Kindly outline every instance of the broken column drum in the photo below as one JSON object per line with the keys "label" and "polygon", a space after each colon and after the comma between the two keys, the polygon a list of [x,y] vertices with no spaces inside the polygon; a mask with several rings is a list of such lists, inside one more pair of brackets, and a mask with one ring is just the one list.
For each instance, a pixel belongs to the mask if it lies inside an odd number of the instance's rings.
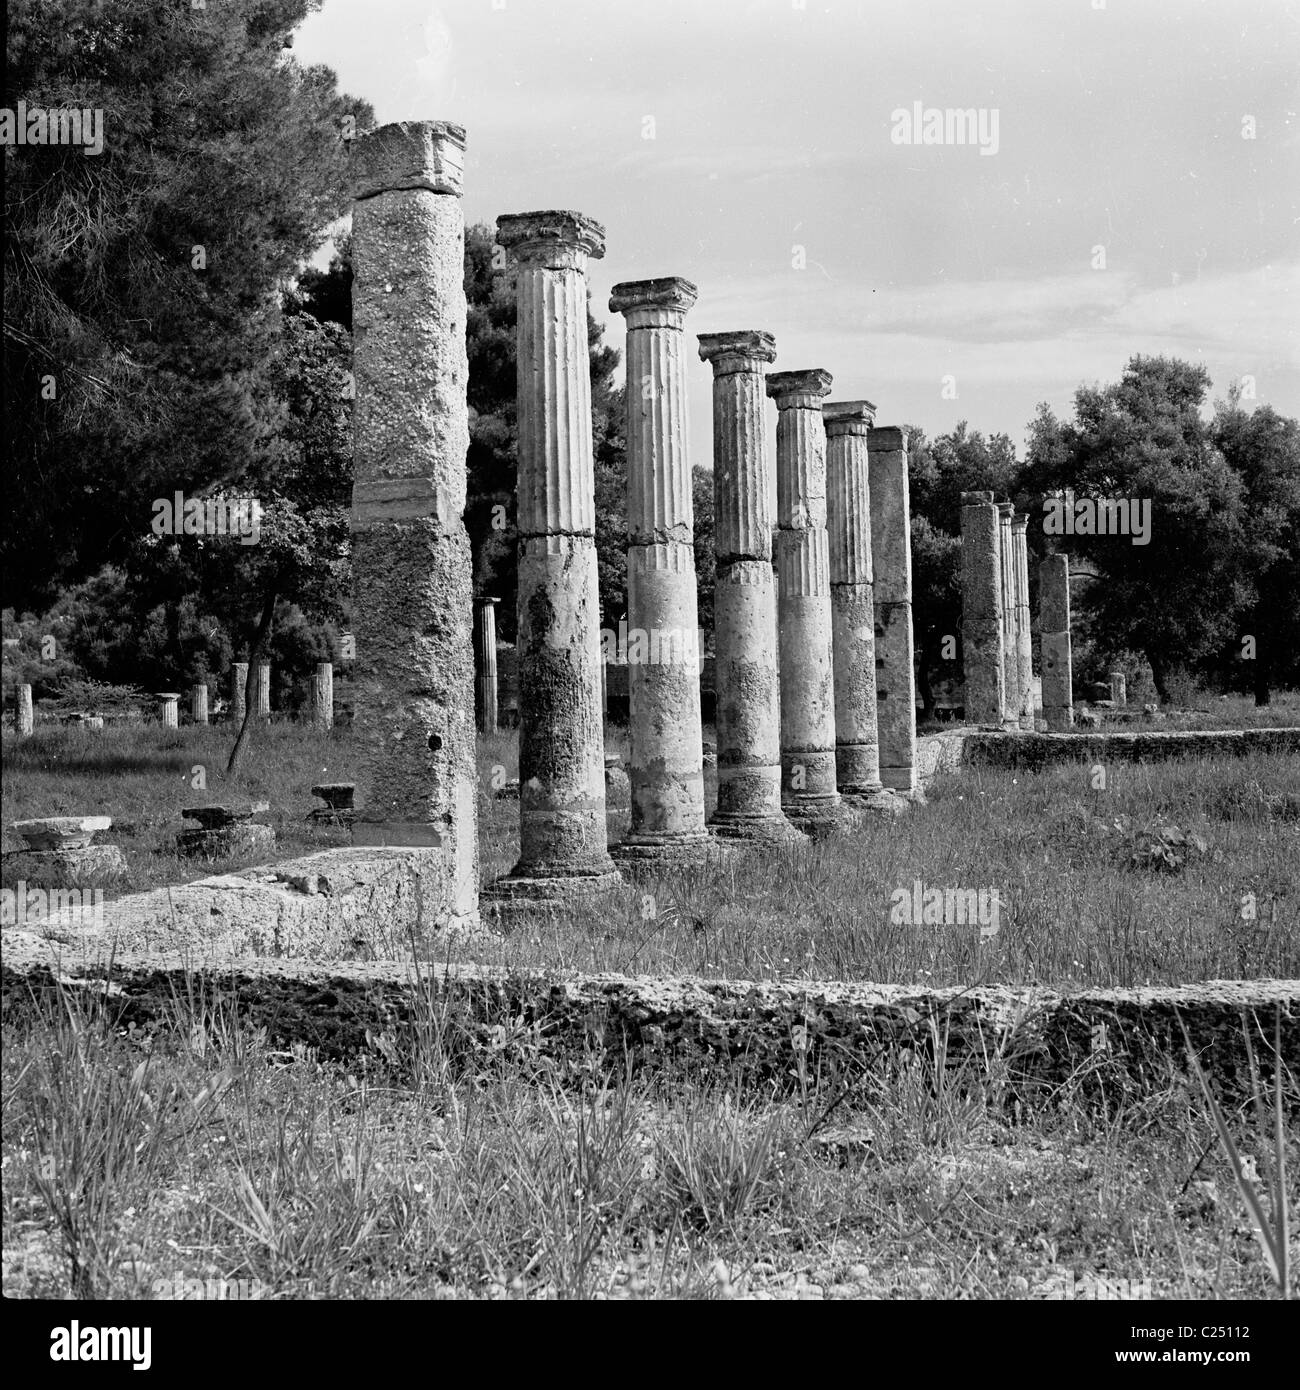
{"label": "broken column drum", "polygon": [[1043,716],[1049,732],[1067,733],[1073,725],[1072,694],[1072,664],[1070,616],[1069,562],[1067,554],[1048,555],[1039,565],[1039,599]]}
{"label": "broken column drum", "polygon": [[586,268],[590,257],[604,255],[604,228],[581,214],[564,210],[501,216],[497,239],[516,259],[518,398],[518,560],[517,655],[520,727],[520,858],[513,870],[490,890],[496,897],[546,901],[619,883],[607,846],[603,726],[600,709],[600,627],[587,318]]}
{"label": "broken column drum", "polygon": [[627,860],[697,858],[706,846],[700,700],[700,666],[691,471],[687,450],[684,317],[697,298],[696,286],[681,278],[668,278],[615,284],[608,307],[626,318],[628,650],[631,825],[616,854]]}
{"label": "broken column drum", "polygon": [[242,724],[246,712],[247,690],[249,663],[239,662],[231,664],[230,718],[233,723]]}
{"label": "broken column drum", "polygon": [[1000,726],[1004,704],[1004,643],[1001,583],[1001,535],[999,515],[991,492],[967,492],[962,494],[962,632],[965,720],[969,723]]}
{"label": "broken column drum", "polygon": [[907,444],[907,433],[896,426],[870,429],[868,443],[876,629],[877,701],[880,768],[882,783],[900,794],[917,794],[915,688]]}
{"label": "broken column drum", "polygon": [[827,439],[827,508],[832,618],[837,788],[841,796],[869,801],[883,793],[879,761],[870,483],[867,439],[874,420],[875,407],[870,401],[826,402],[822,411]]}
{"label": "broken column drum", "polygon": [[352,545],[355,625],[354,732],[361,754],[363,800],[354,820],[354,844],[430,850],[425,887],[432,894],[439,925],[472,924],[478,915],[477,778],[473,709],[471,553],[464,521],[468,435],[464,226],[461,201],[465,132],[455,124],[428,121],[387,124],[353,146],[354,450]]}
{"label": "broken column drum", "polygon": [[822,369],[768,374],[765,389],[778,408],[776,461],[778,510],[776,539],[781,710],[782,798],[785,814],[801,831],[820,834],[845,824],[847,816],[837,789],[831,607],[826,509],[826,437],[820,404],[831,388],[832,376]]}
{"label": "broken column drum", "polygon": [[787,842],[801,838],[781,809],[780,684],[776,637],[777,607],[772,555],[771,479],[765,409],[764,366],[776,358],[775,340],[769,332],[743,331],[699,335],[699,356],[713,367],[713,467],[716,574],[714,597],[717,780],[717,805],[710,826],[719,838]]}

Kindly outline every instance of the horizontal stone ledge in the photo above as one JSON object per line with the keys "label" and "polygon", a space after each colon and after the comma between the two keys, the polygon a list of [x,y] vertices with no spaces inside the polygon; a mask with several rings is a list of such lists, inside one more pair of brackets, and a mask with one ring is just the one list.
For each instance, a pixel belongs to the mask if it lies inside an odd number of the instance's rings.
{"label": "horizontal stone ledge", "polygon": [[1078,733],[1050,734],[979,731],[967,731],[963,737],[962,760],[963,764],[1033,769],[1070,761],[1150,762],[1190,756],[1237,755],[1259,752],[1273,754],[1300,753],[1300,727],[1292,728],[1255,728],[1243,730],[1185,730],[1087,734]]}
{"label": "horizontal stone ledge", "polygon": [[229,1009],[281,1042],[306,1044],[325,1059],[346,1060],[369,1050],[367,1035],[388,1035],[399,1048],[431,1001],[449,1044],[488,1054],[585,1064],[595,1054],[612,1069],[654,1070],[669,1065],[717,1069],[750,1082],[790,1084],[801,1071],[814,1080],[932,1050],[934,1037],[943,1037],[949,1070],[970,1062],[975,1075],[1003,1074],[1012,1087],[1087,1082],[1111,1097],[1167,1088],[1172,1067],[1185,1068],[1181,1018],[1205,1072],[1234,1094],[1249,1088],[1250,1064],[1246,1033],[1265,1081],[1270,1077],[1275,1020],[1280,1021],[1282,1054],[1293,1068],[1300,1057],[1300,980],[1212,981],[1173,987],[1095,990],[1066,994],[1035,987],[991,986],[943,989],[847,982],[761,982],[504,970],[475,966],[420,966],[390,960],[351,965],[243,958],[199,966],[172,953],[110,955],[101,948],[54,951],[47,945],[16,942],[3,953],[3,1001],[6,1020],[16,1020],[35,1000],[71,986],[107,1000],[120,1024],[169,1021],[179,999]]}

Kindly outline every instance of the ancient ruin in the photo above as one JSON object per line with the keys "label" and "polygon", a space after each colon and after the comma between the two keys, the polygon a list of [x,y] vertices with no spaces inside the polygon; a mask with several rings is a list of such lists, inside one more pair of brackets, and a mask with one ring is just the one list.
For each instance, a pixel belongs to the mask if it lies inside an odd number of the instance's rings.
{"label": "ancient ruin", "polygon": [[475,650],[477,674],[475,692],[477,729],[482,734],[495,734],[498,727],[498,676],[496,638],[496,607],[501,601],[493,596],[478,600],[476,611]]}
{"label": "ancient ruin", "polygon": [[231,722],[241,725],[245,719],[248,683],[249,663],[235,662],[231,668],[229,710]]}
{"label": "ancient ruin", "polygon": [[1033,732],[1035,728],[1033,685],[1031,622],[1028,571],[1027,514],[1013,515],[1012,527],[1013,549],[1015,560],[1015,629],[1017,644],[1017,657],[1016,666],[1019,682],[1016,694],[1019,725],[1022,729]]}
{"label": "ancient ruin", "polygon": [[699,858],[709,843],[705,823],[699,678],[700,672],[691,469],[687,454],[684,319],[697,297],[696,287],[682,278],[668,278],[615,284],[609,311],[625,315],[627,326],[627,520],[631,829],[617,849],[618,859],[632,861]]}
{"label": "ancient ruin", "polygon": [[1001,592],[1000,525],[998,511],[991,492],[965,492],[962,496],[962,635],[965,717],[968,723],[1000,727],[1004,702],[1004,635]]}
{"label": "ancient ruin", "polygon": [[1070,621],[1069,556],[1061,553],[1055,553],[1046,557],[1039,565],[1039,602],[1042,678],[1042,701],[1043,717],[1049,733],[1067,733],[1073,725],[1071,632]]}
{"label": "ancient ruin", "polygon": [[315,726],[326,731],[333,729],[334,719],[334,702],[333,669],[332,662],[316,663],[311,690],[311,717]]}
{"label": "ancient ruin", "polygon": [[200,682],[193,685],[191,689],[191,719],[193,723],[204,725],[209,724],[209,692],[206,682]]}
{"label": "ancient ruin", "polygon": [[1016,630],[1015,561],[1011,526],[1014,507],[1009,502],[996,504],[999,517],[999,570],[1003,642],[1003,698],[1001,722],[1004,729],[1019,729],[1018,693],[1019,689],[1019,648]]}
{"label": "ancient ruin", "polygon": [[717,806],[710,826],[717,836],[738,840],[779,841],[799,838],[781,808],[781,742],[776,597],[772,560],[772,521],[769,497],[770,473],[765,414],[764,366],[776,358],[773,335],[756,330],[699,335],[699,356],[713,367],[713,441],[716,575],[715,596]]}

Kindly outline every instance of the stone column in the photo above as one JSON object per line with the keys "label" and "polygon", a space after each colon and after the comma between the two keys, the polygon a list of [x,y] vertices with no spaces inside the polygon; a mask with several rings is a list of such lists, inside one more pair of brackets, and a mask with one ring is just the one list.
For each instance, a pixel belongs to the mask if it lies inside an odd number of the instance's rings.
{"label": "stone column", "polygon": [[896,792],[920,799],[916,770],[915,688],[907,444],[907,434],[898,427],[871,428],[868,443],[872,544],[875,575],[876,658],[879,752],[882,783]]}
{"label": "stone column", "polygon": [[832,376],[821,369],[768,374],[765,391],[777,404],[777,516],[776,553],[779,582],[778,596],[782,778],[782,802],[787,816],[797,828],[818,837],[857,819],[843,804],[837,790],[831,605],[826,517],[826,437],[820,402],[831,388]]}
{"label": "stone column", "polygon": [[480,599],[477,610],[477,645],[476,716],[478,731],[484,734],[496,734],[498,727],[498,681],[495,609],[500,600],[494,597]]}
{"label": "stone column", "polygon": [[333,667],[331,662],[316,663],[311,692],[312,721],[317,727],[326,731],[332,730],[334,722],[333,681]]}
{"label": "stone column", "polygon": [[231,674],[230,713],[231,723],[242,725],[246,711],[247,686],[249,667],[249,662],[232,663]]}
{"label": "stone column", "polygon": [[832,611],[837,786],[840,794],[859,805],[873,807],[893,806],[897,799],[882,786],[879,757],[870,489],[867,437],[874,420],[875,406],[869,401],[827,403],[822,410],[827,439],[827,512],[829,539],[829,571]]}
{"label": "stone column", "polygon": [[180,692],[158,692],[157,697],[161,703],[161,719],[163,727],[174,729],[178,728],[178,707],[180,696]]}
{"label": "stone column", "polygon": [[254,663],[254,672],[255,718],[269,721],[271,713],[270,688],[271,664],[268,660]]}
{"label": "stone column", "polygon": [[502,216],[497,223],[498,241],[516,254],[518,319],[518,669],[520,724],[520,859],[512,871],[489,890],[495,901],[562,904],[570,894],[614,886],[621,881],[607,850],[603,727],[600,709],[600,612],[594,529],[594,480],[587,321],[586,269],[589,257],[604,255],[604,228],[577,212],[549,211]]}
{"label": "stone column", "polygon": [[962,498],[962,628],[965,718],[967,723],[1000,726],[1005,699],[999,514],[991,492],[964,492]]}
{"label": "stone column", "polygon": [[1068,732],[1073,724],[1072,695],[1072,665],[1070,617],[1069,560],[1067,554],[1048,555],[1039,565],[1039,598],[1043,715],[1049,732],[1058,733]]}
{"label": "stone column", "polygon": [[1004,729],[1019,729],[1018,693],[1019,689],[1019,652],[1017,630],[1017,607],[1015,597],[1015,579],[1016,569],[1011,526],[1013,507],[1011,503],[997,504],[999,520],[999,538],[1000,588],[1002,607],[1003,653],[1003,700],[1001,720]]}
{"label": "stone column", "polygon": [[473,925],[478,915],[477,777],[473,706],[471,553],[464,522],[468,436],[464,222],[460,200],[465,140],[463,127],[426,121],[387,124],[353,144],[354,481],[351,522],[355,626],[354,737],[359,749],[364,797],[353,824],[354,844],[430,851],[420,884],[430,903],[427,927]]}
{"label": "stone column", "polygon": [[765,412],[764,365],[776,359],[775,341],[769,332],[741,331],[699,335],[699,356],[713,367],[713,444],[715,517],[715,721],[718,797],[711,828],[718,837],[746,841],[796,841],[801,838],[781,809],[780,685],[776,640],[776,589],[772,561],[771,481]]}
{"label": "stone column", "polygon": [[22,683],[17,686],[17,702],[15,716],[18,737],[32,736],[34,728],[34,711],[32,686],[28,683]]}
{"label": "stone column", "polygon": [[626,316],[627,464],[630,830],[615,855],[625,861],[699,859],[709,843],[705,830],[696,575],[694,571],[692,478],[688,453],[683,320],[697,297],[696,286],[678,277],[615,284],[609,310]]}
{"label": "stone column", "polygon": [[1126,688],[1126,677],[1124,673],[1119,671],[1113,671],[1108,674],[1111,691],[1111,698],[1114,708],[1125,708],[1127,703]]}
{"label": "stone column", "polygon": [[191,719],[194,724],[207,725],[209,721],[209,692],[206,682],[193,684],[191,691]]}
{"label": "stone column", "polygon": [[1012,531],[1016,563],[1016,594],[1017,610],[1016,631],[1018,646],[1017,668],[1019,673],[1018,714],[1021,729],[1032,733],[1035,729],[1032,658],[1032,633],[1028,575],[1028,556],[1027,539],[1028,513],[1013,516]]}

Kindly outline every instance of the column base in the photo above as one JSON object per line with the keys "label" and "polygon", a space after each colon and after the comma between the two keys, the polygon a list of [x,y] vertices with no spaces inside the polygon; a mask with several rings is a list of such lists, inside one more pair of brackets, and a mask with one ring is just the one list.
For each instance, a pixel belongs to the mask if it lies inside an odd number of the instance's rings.
{"label": "column base", "polygon": [[619,871],[561,876],[536,876],[511,872],[479,891],[480,914],[488,923],[499,923],[524,914],[564,912],[570,910],[579,903],[626,886],[625,879]]}
{"label": "column base", "polygon": [[749,843],[788,844],[801,842],[805,836],[783,815],[765,814],[750,816],[733,813],[728,813],[709,822],[708,828],[712,835],[723,841],[739,843]]}
{"label": "column base", "polygon": [[836,794],[832,797],[821,797],[805,801],[791,800],[783,803],[783,811],[791,824],[805,835],[817,840],[858,828],[862,822],[862,815]]}
{"label": "column base", "polygon": [[610,850],[610,855],[615,863],[632,870],[648,867],[662,867],[703,864],[714,847],[711,837],[702,830],[688,835],[663,836],[650,834],[630,835]]}
{"label": "column base", "polygon": [[873,790],[860,791],[852,788],[844,789],[841,794],[846,803],[855,809],[876,818],[885,817],[901,814],[912,801],[906,793],[900,795],[893,790],[881,786]]}

